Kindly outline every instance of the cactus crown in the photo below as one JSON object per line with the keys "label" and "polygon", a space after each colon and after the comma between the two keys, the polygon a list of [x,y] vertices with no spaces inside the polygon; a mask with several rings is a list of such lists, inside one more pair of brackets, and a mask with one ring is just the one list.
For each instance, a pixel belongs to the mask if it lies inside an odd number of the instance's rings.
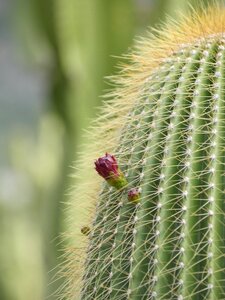
{"label": "cactus crown", "polygon": [[[157,37],[153,35],[141,42],[136,52],[131,55],[132,64],[126,67],[124,73],[115,79],[120,88],[109,96],[114,99],[107,102],[101,115],[91,129],[88,138],[88,150],[81,160],[79,175],[83,182],[76,188],[73,204],[75,211],[74,216],[79,219],[78,214],[83,213],[80,225],[76,225],[77,233],[80,237],[80,227],[89,224],[92,233],[79,238],[80,245],[76,245],[75,258],[72,250],[71,268],[71,299],[172,299],[225,299],[225,260],[223,256],[225,244],[225,105],[225,12],[218,7],[193,14],[178,24],[172,23]],[[120,168],[126,176],[129,188],[138,188],[140,192],[140,201],[136,203],[127,202],[127,190],[117,190],[105,183],[101,184],[101,178],[96,175],[93,165],[94,159],[106,151],[113,152],[118,159]],[[72,231],[74,236],[74,223]]]}

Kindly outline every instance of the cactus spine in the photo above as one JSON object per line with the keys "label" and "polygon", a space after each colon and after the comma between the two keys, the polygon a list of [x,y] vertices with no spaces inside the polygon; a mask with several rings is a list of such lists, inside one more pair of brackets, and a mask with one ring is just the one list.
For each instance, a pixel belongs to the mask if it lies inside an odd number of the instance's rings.
{"label": "cactus spine", "polygon": [[[124,86],[116,95],[118,99],[105,108],[104,116],[99,118],[96,134],[92,132],[93,138],[100,140],[90,157],[89,163],[93,168],[93,161],[96,151],[107,151],[112,150],[119,161],[120,166],[128,181],[128,188],[140,188],[140,202],[136,204],[127,201],[127,189],[117,190],[104,183],[95,207],[96,202],[92,202],[95,215],[90,234],[84,241],[88,245],[86,256],[82,247],[80,253],[84,267],[83,275],[79,277],[82,283],[77,297],[83,300],[102,299],[136,300],[143,299],[164,299],[219,300],[225,299],[225,159],[225,33],[225,13],[218,8],[214,8],[199,15],[194,15],[177,26],[173,25],[159,38],[154,38],[150,47],[148,40],[139,50],[139,55],[133,57],[135,63],[132,71],[128,66],[126,74],[119,82]],[[94,194],[86,195],[91,191],[98,192],[97,184],[85,176],[89,188],[80,188],[84,198],[89,200]],[[84,161],[88,161],[86,152]]]}

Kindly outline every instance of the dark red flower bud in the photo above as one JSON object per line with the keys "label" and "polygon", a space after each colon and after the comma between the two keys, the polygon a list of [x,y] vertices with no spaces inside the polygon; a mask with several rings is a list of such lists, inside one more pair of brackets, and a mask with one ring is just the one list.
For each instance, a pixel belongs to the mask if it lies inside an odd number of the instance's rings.
{"label": "dark red flower bud", "polygon": [[119,176],[118,167],[117,161],[116,160],[114,156],[107,153],[106,152],[105,156],[101,157],[97,160],[95,162],[95,168],[96,170],[99,174],[101,176],[105,179],[112,177],[112,175],[117,176]]}
{"label": "dark red flower bud", "polygon": [[98,158],[95,162],[95,168],[99,175],[103,177],[109,184],[119,189],[123,187],[127,184],[127,182],[123,174],[120,170],[116,159],[113,155],[106,153],[105,156]]}
{"label": "dark red flower bud", "polygon": [[131,188],[128,192],[128,201],[132,203],[136,203],[135,204],[139,203],[140,199],[140,192],[138,188]]}

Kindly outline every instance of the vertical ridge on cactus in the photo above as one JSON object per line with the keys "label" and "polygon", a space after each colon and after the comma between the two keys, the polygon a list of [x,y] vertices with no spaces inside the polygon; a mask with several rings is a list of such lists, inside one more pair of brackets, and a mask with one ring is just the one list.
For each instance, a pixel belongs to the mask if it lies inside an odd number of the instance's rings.
{"label": "vertical ridge on cactus", "polygon": [[[82,241],[72,254],[70,285],[70,299],[93,300],[113,299],[120,300],[156,299],[173,300],[225,300],[225,99],[225,11],[218,6],[204,10],[199,14],[194,12],[178,24],[171,24],[157,37],[152,36],[141,43],[136,53],[131,55],[132,64],[126,67],[124,73],[115,80],[121,87],[109,96],[114,98],[106,104],[101,115],[90,131],[88,139],[88,151],[84,151],[84,159],[81,159],[79,176],[83,182],[76,187],[75,216],[83,210],[82,226],[90,226],[91,234],[81,236],[79,226],[77,235]],[[92,170],[94,160],[99,154],[106,151],[114,153],[120,167],[128,182],[126,189],[118,190],[101,181]],[[137,204],[130,203],[126,193],[133,188],[139,188],[140,198]]]}

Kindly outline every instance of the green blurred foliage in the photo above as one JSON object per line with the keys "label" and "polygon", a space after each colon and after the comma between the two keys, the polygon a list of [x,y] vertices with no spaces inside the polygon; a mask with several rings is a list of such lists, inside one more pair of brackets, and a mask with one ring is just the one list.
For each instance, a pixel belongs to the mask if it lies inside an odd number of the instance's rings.
{"label": "green blurred foliage", "polygon": [[[45,105],[45,110],[40,117],[39,124],[36,130],[36,137],[34,141],[32,129],[22,128],[11,136],[9,145],[10,161],[10,166],[19,183],[18,193],[9,196],[16,202],[17,196],[22,199],[17,206],[6,204],[4,198],[0,203],[0,225],[2,244],[5,246],[0,248],[0,261],[2,268],[0,275],[0,299],[9,300],[25,300],[56,299],[56,290],[63,284],[63,280],[54,280],[59,269],[59,265],[63,260],[63,240],[60,234],[66,230],[64,207],[63,203],[68,201],[69,187],[75,183],[68,175],[73,172],[71,166],[82,143],[82,132],[88,125],[92,117],[96,115],[97,109],[101,102],[101,97],[110,86],[103,77],[116,74],[120,55],[128,52],[133,43],[134,36],[145,35],[149,26],[157,25],[160,20],[165,21],[166,15],[177,16],[177,12],[188,10],[188,2],[184,0],[77,0],[17,0],[14,7],[14,29],[22,46],[23,54],[29,64],[36,68],[44,69],[48,94]],[[199,1],[190,1],[193,6],[198,5]]]}

